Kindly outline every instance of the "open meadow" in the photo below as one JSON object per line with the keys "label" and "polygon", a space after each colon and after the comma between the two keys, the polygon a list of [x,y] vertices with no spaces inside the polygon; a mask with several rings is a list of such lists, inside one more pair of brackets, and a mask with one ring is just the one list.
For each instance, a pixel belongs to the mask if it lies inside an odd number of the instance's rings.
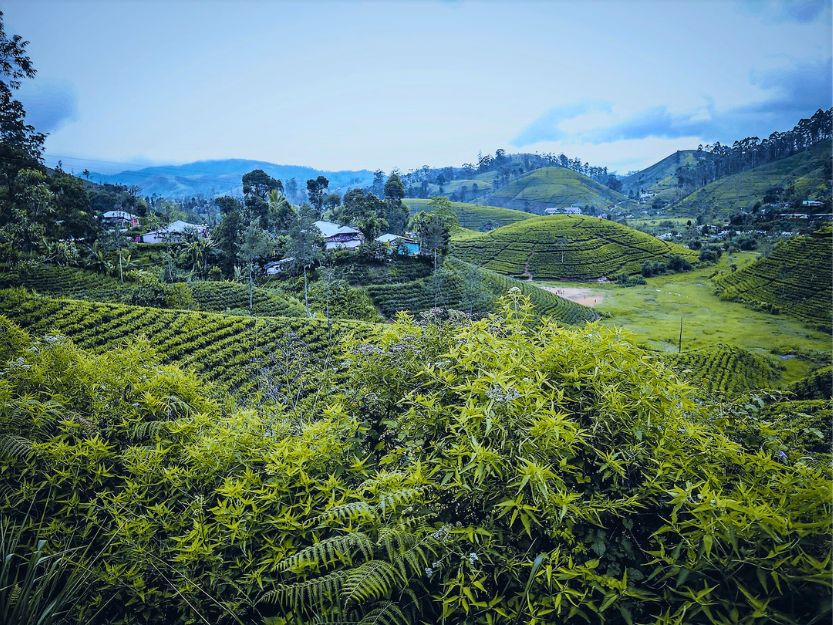
{"label": "open meadow", "polygon": [[624,287],[613,284],[557,281],[540,282],[548,287],[565,290],[563,296],[570,298],[570,288],[583,290],[577,299],[606,315],[599,323],[622,328],[632,334],[636,341],[653,349],[670,352],[677,351],[681,318],[683,323],[683,351],[726,343],[776,357],[785,367],[782,377],[784,383],[796,380],[830,356],[831,336],[784,315],[777,315],[752,309],[742,304],[721,299],[715,292],[715,286],[710,278],[716,271],[727,272],[734,263],[739,270],[755,261],[758,256],[755,252],[741,252],[731,255],[724,255],[718,264],[683,273],[664,275],[646,279],[648,284]]}

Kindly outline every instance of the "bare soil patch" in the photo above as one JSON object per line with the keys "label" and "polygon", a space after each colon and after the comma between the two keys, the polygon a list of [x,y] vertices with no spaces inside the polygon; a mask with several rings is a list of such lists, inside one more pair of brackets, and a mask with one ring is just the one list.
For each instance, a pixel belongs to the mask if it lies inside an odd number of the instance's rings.
{"label": "bare soil patch", "polygon": [[603,291],[594,290],[589,288],[575,287],[558,287],[542,286],[543,289],[567,299],[583,305],[592,307],[601,303],[604,299],[605,295]]}

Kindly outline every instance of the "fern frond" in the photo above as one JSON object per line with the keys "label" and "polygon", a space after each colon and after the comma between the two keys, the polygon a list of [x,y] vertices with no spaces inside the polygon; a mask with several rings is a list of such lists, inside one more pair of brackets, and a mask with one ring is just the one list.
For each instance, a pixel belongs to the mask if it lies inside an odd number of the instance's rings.
{"label": "fern frond", "polygon": [[370,560],[347,572],[343,584],[342,594],[344,606],[359,605],[371,601],[387,598],[400,580],[400,576],[391,564],[380,560]]}
{"label": "fern frond", "polygon": [[261,601],[268,603],[278,604],[288,608],[293,611],[301,611],[305,608],[320,612],[326,611],[328,605],[337,605],[346,575],[345,571],[335,571],[327,575],[292,584],[280,584],[273,590],[265,592]]}
{"label": "fern frond", "polygon": [[144,441],[153,436],[166,429],[168,423],[165,421],[145,421],[129,426],[127,430],[127,434],[130,439],[137,442]]}
{"label": "fern frond", "polygon": [[321,568],[326,568],[338,562],[349,565],[353,565],[353,555],[357,552],[366,559],[370,559],[373,554],[374,543],[363,533],[355,532],[326,539],[299,551],[278,563],[277,570],[282,572],[294,569],[302,569],[308,566],[315,566]]}
{"label": "fern frond", "polygon": [[420,496],[425,492],[423,488],[412,487],[414,488],[403,488],[386,494],[380,498],[378,506],[381,511],[382,516],[404,506],[411,505],[419,502]]}
{"label": "fern frond", "polygon": [[358,501],[334,507],[311,519],[311,526],[321,526],[333,520],[354,522],[362,520],[367,521],[372,521],[377,519],[377,515],[373,506],[363,501]]}
{"label": "fern frond", "polygon": [[359,625],[411,625],[409,620],[399,606],[391,602],[386,602],[380,606],[370,609],[360,622]]}
{"label": "fern frond", "polygon": [[27,459],[31,456],[32,446],[31,441],[21,436],[10,434],[5,434],[0,437],[0,456],[5,456],[10,457],[16,460]]}

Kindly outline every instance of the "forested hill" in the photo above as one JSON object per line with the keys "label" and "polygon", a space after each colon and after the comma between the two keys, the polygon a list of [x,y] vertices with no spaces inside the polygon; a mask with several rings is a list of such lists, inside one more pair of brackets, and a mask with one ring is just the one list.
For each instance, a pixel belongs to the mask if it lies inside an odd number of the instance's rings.
{"label": "forested hill", "polygon": [[805,199],[823,199],[831,197],[831,141],[828,139],[792,156],[762,165],[758,167],[732,175],[720,178],[683,198],[668,208],[671,213],[685,215],[703,215],[709,219],[726,217],[738,211],[751,210],[756,203],[767,203],[782,202],[793,204]]}
{"label": "forested hill", "polygon": [[299,192],[303,191],[306,180],[323,175],[329,180],[329,190],[343,192],[351,188],[371,186],[374,172],[366,170],[344,171],[324,171],[305,166],[285,165],[246,159],[221,159],[200,161],[178,165],[165,165],[125,171],[110,175],[91,173],[90,179],[97,182],[121,184],[138,187],[144,196],[158,195],[163,197],[178,198],[200,196],[212,197],[225,194],[242,195],[241,177],[246,173],[258,169],[283,182],[288,194],[292,195],[293,179]]}
{"label": "forested hill", "polygon": [[811,117],[802,119],[790,130],[783,132],[773,132],[767,138],[749,137],[734,141],[730,146],[716,142],[712,145],[698,146],[697,150],[678,151],[645,169],[631,174],[622,180],[622,191],[632,197],[637,197],[641,192],[652,193],[652,204],[659,200],[664,204],[675,202],[717,181],[768,165],[774,164],[825,144],[829,156],[829,144],[833,130],[833,109],[819,109]]}
{"label": "forested hill", "polygon": [[710,157],[709,152],[694,150],[680,150],[666,157],[647,168],[629,175],[622,180],[622,192],[630,197],[637,197],[642,193],[652,193],[663,200],[671,202],[681,198],[684,194],[678,185],[677,172],[679,168],[695,164],[699,161]]}

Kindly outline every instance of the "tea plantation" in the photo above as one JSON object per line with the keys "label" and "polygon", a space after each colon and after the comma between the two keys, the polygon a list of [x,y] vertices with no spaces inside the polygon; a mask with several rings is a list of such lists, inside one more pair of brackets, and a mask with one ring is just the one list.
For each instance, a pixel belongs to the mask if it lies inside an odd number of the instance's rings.
{"label": "tea plantation", "polygon": [[714,279],[719,295],[724,298],[739,301],[769,312],[786,314],[825,331],[830,331],[833,320],[833,309],[831,305],[833,294],[831,263],[831,247],[833,230],[827,226],[808,236],[793,237],[779,244],[769,255],[738,271],[721,275]]}
{"label": "tea plantation", "polygon": [[[239,311],[248,313],[248,288],[245,284],[228,281],[195,281],[188,283],[162,284],[151,275],[149,282],[144,275],[138,279],[136,272],[126,272],[131,279],[121,282],[115,278],[79,268],[39,264],[23,264],[11,267],[4,267],[0,274],[0,288],[23,287],[43,294],[98,301],[130,303],[166,308],[190,308],[215,312]],[[254,287],[252,314],[264,316],[300,316],[304,314],[303,306],[295,298],[268,289]]]}
{"label": "tea plantation", "polygon": [[261,371],[282,363],[272,361],[277,357],[279,361],[295,361],[293,366],[310,367],[325,358],[344,336],[352,332],[364,337],[373,331],[373,325],[357,322],[272,317],[258,318],[179,310],[169,310],[121,304],[54,298],[32,294],[19,289],[0,290],[0,313],[35,335],[64,335],[81,347],[98,352],[105,352],[122,343],[136,340],[140,336],[147,337],[164,362],[192,368],[204,378],[243,396],[257,390]]}
{"label": "tea plantation", "polygon": [[722,344],[713,347],[698,349],[678,354],[669,355],[664,358],[682,377],[699,389],[709,394],[716,393],[734,395],[758,389],[770,388],[777,383],[779,376],[779,366],[766,357],[735,346]]}
{"label": "tea plantation", "polygon": [[623,273],[638,273],[644,261],[668,261],[673,254],[693,263],[697,257],[695,253],[681,246],[663,241],[615,222],[588,216],[557,215],[530,219],[500,228],[491,232],[452,241],[453,254],[462,259],[498,272],[514,276],[525,276],[537,279],[561,279],[588,280]]}
{"label": "tea plantation", "polygon": [[494,311],[500,298],[514,287],[530,298],[535,314],[541,317],[548,316],[559,322],[574,325],[598,319],[599,315],[590,308],[567,300],[533,285],[451,258],[445,262],[446,269],[434,277],[428,277],[402,283],[382,284],[371,284],[366,288],[379,309],[386,317],[391,318],[399,311],[417,312],[429,309],[435,306],[457,309],[467,312],[482,313]]}

